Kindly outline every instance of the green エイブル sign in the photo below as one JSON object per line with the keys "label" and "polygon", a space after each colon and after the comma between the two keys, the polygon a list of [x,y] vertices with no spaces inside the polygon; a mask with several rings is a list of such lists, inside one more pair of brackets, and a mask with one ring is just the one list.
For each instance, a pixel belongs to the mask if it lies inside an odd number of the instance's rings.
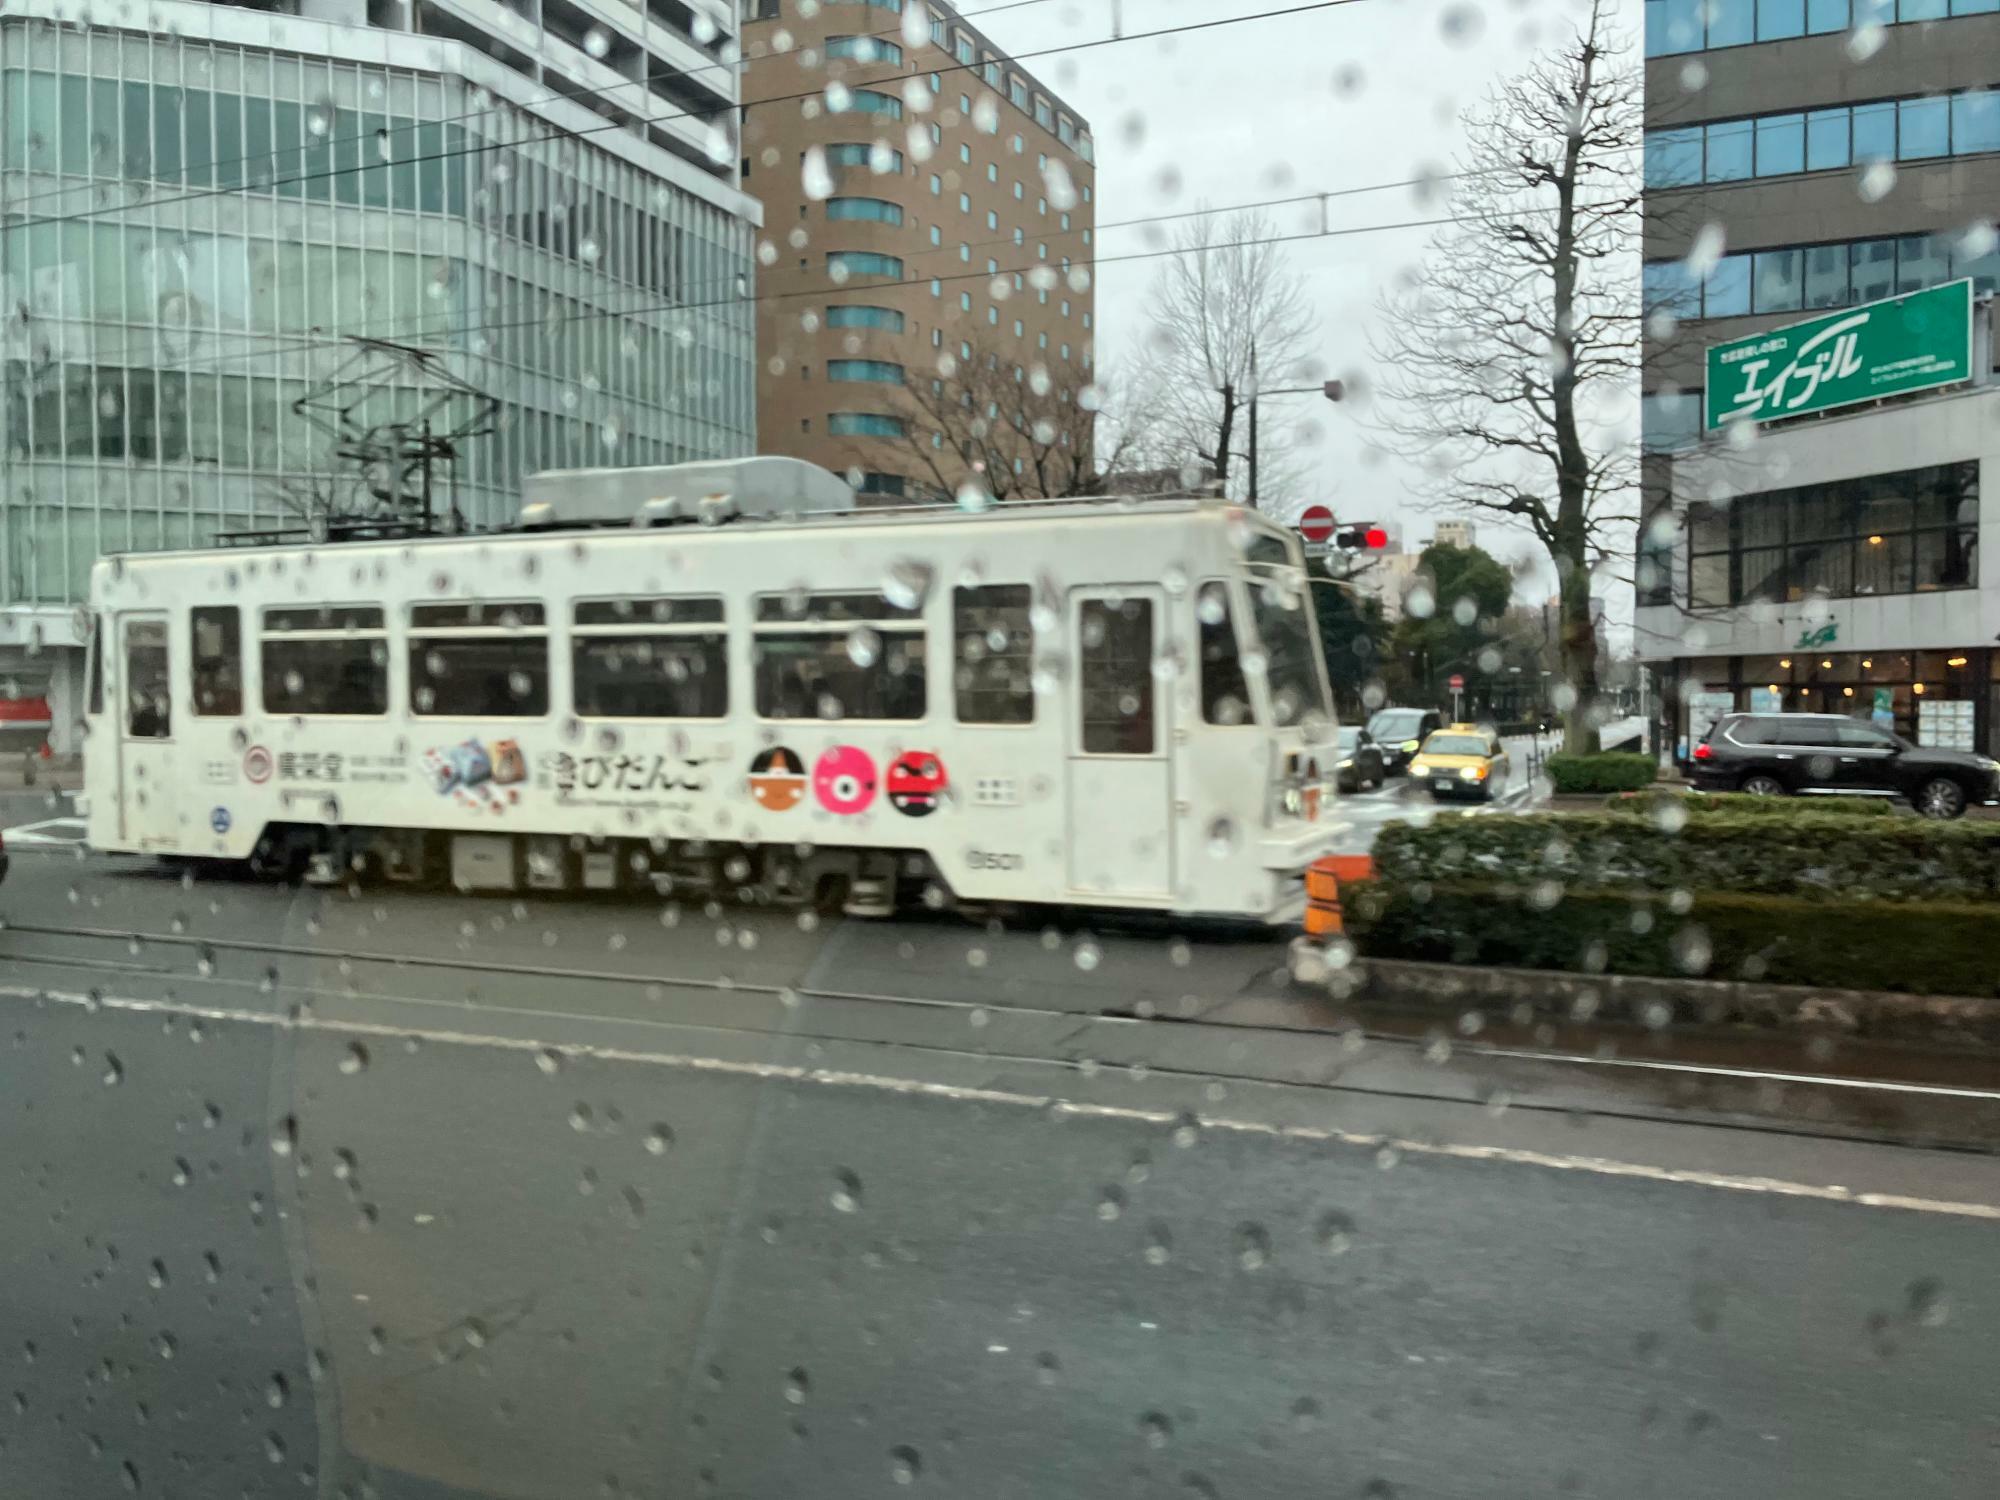
{"label": "green \u30a8\u30a4\u30d6\u30eb sign", "polygon": [[1707,350],[1706,427],[1713,429],[1733,420],[1769,421],[1970,380],[1972,372],[1972,281],[1964,280],[1863,305],[1711,347]]}

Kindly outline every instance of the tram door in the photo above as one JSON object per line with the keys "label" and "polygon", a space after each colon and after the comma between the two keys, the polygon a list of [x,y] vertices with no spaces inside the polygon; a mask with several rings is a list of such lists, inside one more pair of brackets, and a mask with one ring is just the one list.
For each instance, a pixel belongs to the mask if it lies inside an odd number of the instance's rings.
{"label": "tram door", "polygon": [[119,834],[131,845],[171,833],[179,791],[173,784],[171,761],[175,710],[168,621],[164,613],[118,615],[116,680],[108,707],[115,711],[119,750],[118,803]]}
{"label": "tram door", "polygon": [[1068,881],[1080,893],[1162,898],[1172,892],[1171,684],[1155,678],[1153,662],[1166,649],[1168,621],[1163,592],[1157,585],[1077,589],[1070,594],[1070,638],[1077,650],[1070,688]]}

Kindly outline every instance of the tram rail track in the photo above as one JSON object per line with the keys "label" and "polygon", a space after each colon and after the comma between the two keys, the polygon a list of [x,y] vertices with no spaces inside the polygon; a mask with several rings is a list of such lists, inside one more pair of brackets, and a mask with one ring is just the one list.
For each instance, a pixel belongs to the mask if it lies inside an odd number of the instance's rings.
{"label": "tram rail track", "polygon": [[[2000,1150],[2000,1089],[1652,1057],[1647,1059],[1459,1038],[1445,1061],[1433,1061],[1435,1037],[1355,1022],[1301,1031],[1194,1014],[1137,1018],[1121,1005],[1089,1010],[675,973],[550,964],[530,970],[502,960],[116,927],[10,922],[0,930],[0,947],[14,979],[52,991],[105,990],[115,986],[162,988],[161,1005],[223,1014],[273,1011],[277,996],[310,1001],[322,1024],[340,1025],[342,1006],[391,1007],[416,1031],[438,1028],[441,1013],[546,1018],[670,1029],[696,1037],[793,1045],[867,1044],[1003,1067],[1056,1066],[1084,1073],[1116,1070],[1181,1078],[1545,1114],[1718,1124],[1796,1138],[1858,1138],[1917,1149]],[[553,982],[564,987],[567,1005],[529,1005],[524,991]],[[209,1002],[258,995],[249,1005],[202,1003],[187,991],[191,982],[209,989]],[[163,953],[178,961],[147,963],[143,955]],[[443,981],[431,993],[414,975]],[[451,977],[470,981],[453,994]]]}

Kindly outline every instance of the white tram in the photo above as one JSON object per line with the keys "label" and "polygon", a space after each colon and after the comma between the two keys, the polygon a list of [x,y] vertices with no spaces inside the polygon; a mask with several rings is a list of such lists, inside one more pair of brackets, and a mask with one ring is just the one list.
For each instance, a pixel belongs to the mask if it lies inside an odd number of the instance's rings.
{"label": "white tram", "polygon": [[469,536],[253,546],[108,558],[95,566],[86,770],[88,841],[101,850],[233,860],[325,878],[447,879],[461,888],[712,890],[825,902],[876,915],[908,900],[1135,908],[1289,921],[1303,908],[1302,873],[1332,842],[1333,717],[1297,540],[1256,513],[1211,501],[1095,501],[860,511],[834,475],[790,459],[534,476],[517,531]]}

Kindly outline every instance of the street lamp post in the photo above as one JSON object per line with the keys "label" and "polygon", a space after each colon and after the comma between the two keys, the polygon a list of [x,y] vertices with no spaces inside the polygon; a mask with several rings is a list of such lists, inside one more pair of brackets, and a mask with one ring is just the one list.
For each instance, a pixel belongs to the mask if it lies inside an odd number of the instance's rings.
{"label": "street lamp post", "polygon": [[1253,509],[1259,506],[1259,460],[1258,405],[1260,397],[1268,395],[1320,394],[1329,401],[1337,403],[1344,398],[1344,383],[1337,379],[1326,380],[1320,385],[1260,390],[1257,381],[1257,355],[1254,339],[1251,346],[1247,421],[1248,425],[1247,490],[1248,503]]}

